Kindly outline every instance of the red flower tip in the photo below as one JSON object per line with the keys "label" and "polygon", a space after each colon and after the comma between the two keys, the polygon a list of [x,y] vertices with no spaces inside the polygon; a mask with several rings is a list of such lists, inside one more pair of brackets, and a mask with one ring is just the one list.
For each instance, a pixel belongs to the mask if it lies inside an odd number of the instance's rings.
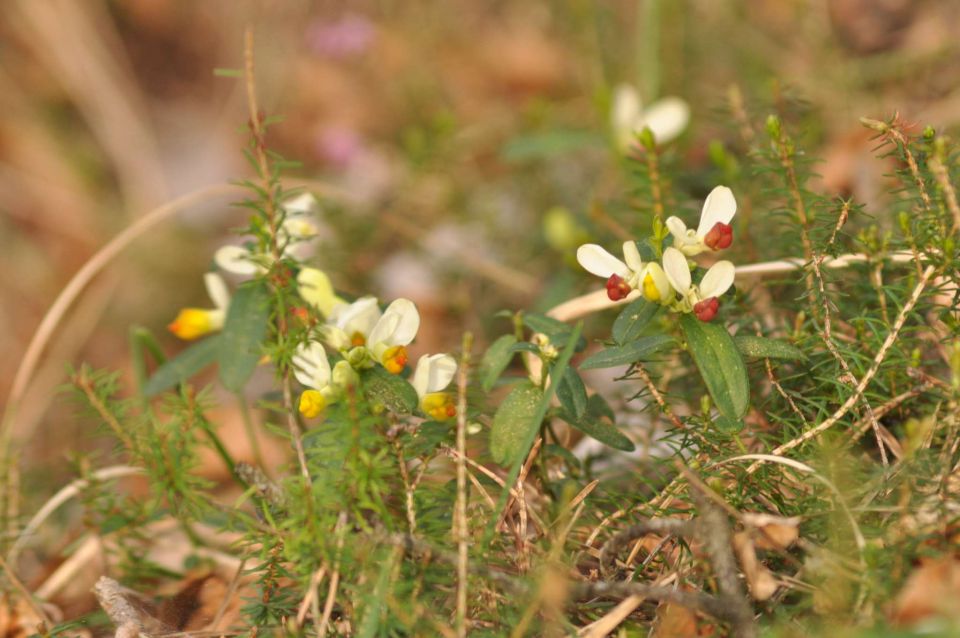
{"label": "red flower tip", "polygon": [[718,221],[704,237],[704,244],[714,250],[720,250],[728,248],[732,244],[733,236],[733,230],[731,226]]}
{"label": "red flower tip", "polygon": [[616,274],[612,274],[606,282],[606,287],[608,298],[612,301],[618,301],[624,298],[630,293],[631,289],[624,279]]}
{"label": "red flower tip", "polygon": [[693,307],[693,311],[699,320],[706,322],[712,320],[717,314],[719,307],[719,301],[716,297],[712,297],[699,302]]}

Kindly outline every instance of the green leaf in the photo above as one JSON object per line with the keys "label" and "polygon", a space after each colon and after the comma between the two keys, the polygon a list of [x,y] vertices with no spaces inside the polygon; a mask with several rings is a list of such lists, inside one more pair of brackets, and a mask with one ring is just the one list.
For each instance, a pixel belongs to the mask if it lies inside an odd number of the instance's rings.
{"label": "green leaf", "polygon": [[415,390],[412,385],[400,376],[392,374],[380,366],[376,366],[364,372],[361,377],[363,381],[365,393],[368,399],[381,404],[393,412],[400,414],[410,414],[417,407],[419,400]]}
{"label": "green leaf", "polygon": [[509,354],[512,354],[523,351],[538,354],[540,353],[540,348],[533,344],[525,341],[512,344],[508,349]]}
{"label": "green leaf", "polygon": [[261,345],[267,334],[271,306],[269,290],[263,281],[251,281],[240,286],[230,303],[219,343],[218,361],[220,366],[219,375],[221,381],[228,390],[239,393],[253,373],[262,355]]}
{"label": "green leaf", "polygon": [[495,461],[503,465],[512,464],[526,452],[524,445],[530,437],[531,433],[539,428],[540,422],[535,417],[543,394],[541,389],[527,380],[514,388],[497,409],[492,424],[490,436],[490,451]]}
{"label": "green leaf", "polygon": [[602,395],[598,394],[594,394],[589,397],[587,407],[587,414],[595,418],[606,417],[611,421],[615,421],[615,414],[612,408]]}
{"label": "green leaf", "polygon": [[624,345],[610,347],[593,354],[582,362],[579,367],[581,370],[586,369],[606,368],[634,363],[643,360],[650,355],[675,345],[675,341],[672,337],[665,335],[655,335],[633,341]]}
{"label": "green leaf", "polygon": [[746,413],[749,407],[749,383],[745,364],[733,339],[722,325],[714,324],[701,321],[691,314],[684,314],[679,321],[688,343],[689,349],[711,396],[721,414],[731,420],[739,421]]}
{"label": "green leaf", "polygon": [[731,433],[736,433],[741,431],[745,427],[745,423],[741,420],[733,419],[721,415],[714,420],[714,425],[721,431]]}
{"label": "green leaf", "polygon": [[562,407],[577,420],[583,417],[586,411],[588,399],[585,386],[581,378],[573,368],[567,368],[557,388],[557,396]]}
{"label": "green leaf", "polygon": [[659,310],[661,305],[650,302],[641,297],[630,303],[618,316],[614,322],[612,329],[613,338],[619,345],[638,339],[642,331]]}
{"label": "green leaf", "polygon": [[186,381],[195,374],[215,361],[219,352],[219,343],[222,335],[214,335],[195,344],[182,351],[178,355],[159,366],[152,376],[143,387],[143,394],[148,397],[154,396],[176,385]]}
{"label": "green leaf", "polygon": [[511,348],[518,340],[511,333],[500,337],[489,347],[482,357],[479,374],[483,391],[489,392],[512,359],[514,352]]}
{"label": "green leaf", "polygon": [[782,340],[753,336],[735,336],[734,341],[740,353],[745,356],[750,357],[789,360],[802,360],[806,358],[803,352],[794,346]]}
{"label": "green leaf", "polygon": [[635,450],[635,446],[633,442],[619,431],[612,423],[602,418],[596,417],[587,414],[581,419],[567,421],[574,427],[591,437],[615,449],[629,452]]}

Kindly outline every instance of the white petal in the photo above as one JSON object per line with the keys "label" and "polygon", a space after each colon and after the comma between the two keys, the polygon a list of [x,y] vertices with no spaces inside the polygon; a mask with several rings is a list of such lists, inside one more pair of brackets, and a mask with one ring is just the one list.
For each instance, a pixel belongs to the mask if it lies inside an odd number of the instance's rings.
{"label": "white petal", "polygon": [[672,235],[678,240],[682,242],[685,242],[687,238],[687,228],[684,222],[679,217],[671,216],[666,221],[666,226]]}
{"label": "white petal", "polygon": [[455,359],[451,355],[445,354],[423,355],[418,362],[413,377],[412,384],[421,398],[426,394],[443,390],[448,386],[456,372],[457,366]]}
{"label": "white petal", "polygon": [[667,280],[674,289],[682,295],[686,297],[691,285],[691,277],[689,267],[686,258],[682,252],[673,247],[669,247],[665,249],[663,256],[663,267]]}
{"label": "white petal", "polygon": [[701,298],[706,299],[713,297],[719,297],[725,293],[733,284],[735,275],[735,266],[729,261],[724,260],[718,262],[711,266],[703,278],[699,286]]}
{"label": "white petal", "polygon": [[380,320],[372,330],[369,337],[369,343],[373,345],[382,343],[390,346],[399,345],[406,345],[413,341],[418,331],[420,323],[419,314],[414,303],[407,299],[400,298],[394,301],[388,306]]}
{"label": "white petal", "polygon": [[634,133],[642,108],[639,94],[631,85],[621,84],[614,89],[611,114],[611,126],[618,145],[621,149],[625,149],[632,142]]}
{"label": "white petal", "polygon": [[737,204],[731,189],[725,186],[717,186],[708,195],[704,203],[696,236],[703,237],[719,222],[728,224],[734,216],[737,208]]}
{"label": "white petal", "polygon": [[614,274],[624,277],[628,275],[629,270],[626,264],[598,245],[594,244],[586,244],[579,247],[577,251],[577,260],[583,268],[592,274],[600,277],[607,278]]}
{"label": "white petal", "polygon": [[287,199],[282,202],[281,206],[288,215],[294,215],[310,213],[314,212],[317,207],[317,202],[316,197],[311,193],[305,192],[301,194]]}
{"label": "white petal", "polygon": [[246,276],[253,275],[260,271],[259,267],[250,260],[251,254],[245,247],[228,245],[230,246],[224,246],[217,250],[214,255],[214,260],[218,267],[227,272]]}
{"label": "white petal", "polygon": [[230,295],[225,282],[219,274],[213,272],[209,272],[204,275],[205,286],[209,296],[217,309],[225,311],[228,307],[230,302]]}
{"label": "white petal", "polygon": [[629,269],[635,272],[639,272],[643,267],[643,263],[635,241],[630,240],[623,243],[623,253],[626,264]]}
{"label": "white petal", "polygon": [[351,336],[355,333],[360,333],[367,338],[381,316],[376,297],[368,296],[361,298],[346,306],[335,306],[328,321]]}
{"label": "white petal", "polygon": [[641,129],[647,126],[651,131],[657,144],[664,144],[678,137],[687,127],[690,117],[690,110],[688,104],[679,97],[666,97],[651,104],[643,113],[636,128]]}
{"label": "white petal", "polygon": [[331,374],[331,369],[325,352],[322,345],[316,342],[312,342],[308,345],[302,344],[298,346],[297,351],[292,360],[294,364],[294,374],[298,381],[305,386],[318,390],[322,390],[329,385]]}
{"label": "white petal", "polygon": [[336,296],[330,279],[324,272],[314,268],[302,268],[297,278],[299,294],[305,301],[319,310],[325,317],[329,317],[335,305],[344,301]]}

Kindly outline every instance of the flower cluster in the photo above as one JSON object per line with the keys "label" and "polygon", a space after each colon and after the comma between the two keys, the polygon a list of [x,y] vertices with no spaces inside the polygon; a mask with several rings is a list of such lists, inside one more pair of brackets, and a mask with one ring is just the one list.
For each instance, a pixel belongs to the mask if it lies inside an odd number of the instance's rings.
{"label": "flower cluster", "polygon": [[[382,311],[376,298],[368,295],[349,303],[337,295],[328,276],[318,269],[301,266],[296,278],[298,293],[306,304],[316,310],[321,320],[309,330],[306,340],[298,346],[291,359],[294,376],[304,388],[298,403],[299,410],[305,418],[316,418],[330,404],[342,398],[359,385],[360,372],[379,365],[392,374],[401,374],[406,369],[409,357],[407,347],[416,337],[420,324],[420,316],[414,303],[407,299],[396,299]],[[417,363],[411,383],[419,398],[421,411],[430,418],[443,421],[457,415],[453,396],[443,391],[450,383],[457,369],[455,358],[445,353],[422,356]],[[207,291],[214,304],[212,309],[184,308],[168,326],[169,330],[182,339],[193,340],[223,328],[230,304],[230,294],[222,275],[212,272],[205,275]],[[284,216],[275,238],[281,259],[296,264],[295,246],[314,237],[318,231],[311,219],[316,203],[312,195],[303,195],[284,201],[281,205]],[[238,276],[263,276],[274,266],[274,255],[251,244],[242,246],[223,246],[215,252],[214,261],[221,270]],[[309,312],[304,308],[293,310],[298,317],[309,318]],[[332,366],[330,356],[336,359]]]}
{"label": "flower cluster", "polygon": [[579,247],[576,258],[582,267],[592,274],[605,278],[607,294],[612,301],[619,301],[636,291],[649,301],[656,302],[683,313],[694,313],[700,320],[709,321],[718,313],[719,299],[734,283],[735,266],[727,260],[718,261],[711,266],[698,284],[693,283],[689,258],[706,251],[720,251],[732,245],[733,233],[730,223],[736,211],[736,201],[731,190],[724,186],[716,186],[705,200],[697,230],[689,229],[680,218],[673,216],[666,220],[666,226],[673,238],[673,244],[662,251],[662,263],[643,262],[635,240],[626,241],[623,245],[623,261],[596,244],[586,244]]}
{"label": "flower cluster", "polygon": [[[315,329],[316,339],[301,348],[294,360],[298,380],[309,389],[301,395],[300,411],[309,418],[316,416],[329,403],[337,399],[350,387],[357,383],[359,371],[379,365],[392,374],[402,374],[408,362],[407,346],[415,339],[420,323],[420,316],[414,303],[407,299],[396,299],[382,312],[376,297],[366,296],[349,303],[337,296],[326,274],[314,268],[303,268],[297,278],[301,297],[324,316],[324,322]],[[431,418],[443,421],[456,415],[453,397],[443,391],[449,384],[458,368],[454,358],[447,354],[422,355],[418,362],[411,382],[420,400],[420,409]],[[342,358],[331,370],[323,344],[337,352]]]}

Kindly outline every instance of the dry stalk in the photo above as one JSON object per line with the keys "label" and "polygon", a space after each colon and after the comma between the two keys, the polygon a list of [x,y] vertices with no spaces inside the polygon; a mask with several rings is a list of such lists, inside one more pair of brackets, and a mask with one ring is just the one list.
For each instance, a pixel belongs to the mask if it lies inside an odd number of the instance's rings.
{"label": "dry stalk", "polygon": [[458,453],[456,462],[457,478],[457,491],[454,521],[454,538],[457,543],[458,552],[457,569],[457,585],[456,632],[458,638],[465,638],[467,631],[466,617],[467,613],[468,577],[468,545],[469,535],[466,509],[468,500],[466,463],[467,405],[467,394],[473,337],[468,331],[463,337],[461,357],[457,381],[457,420],[456,443]]}
{"label": "dry stalk", "polygon": [[[790,441],[774,449],[771,454],[775,456],[781,456],[786,452],[814,438],[834,425],[841,419],[860,398],[868,385],[878,371],[887,354],[903,327],[909,313],[919,300],[930,278],[936,269],[931,264],[923,272],[919,281],[901,310],[890,332],[875,356],[871,366],[856,387],[854,392],[832,415],[816,426]],[[755,462],[747,468],[748,474],[752,474],[759,466],[759,462]]]}

